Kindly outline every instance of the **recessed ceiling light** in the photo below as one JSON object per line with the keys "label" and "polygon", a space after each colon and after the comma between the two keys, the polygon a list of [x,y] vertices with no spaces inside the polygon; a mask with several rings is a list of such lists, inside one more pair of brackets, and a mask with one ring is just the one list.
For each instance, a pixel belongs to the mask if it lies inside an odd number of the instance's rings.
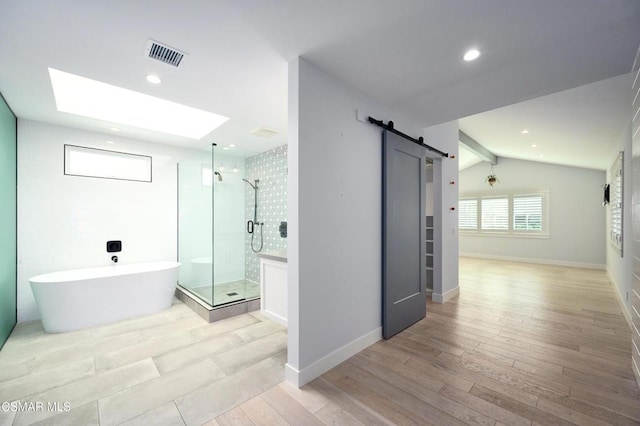
{"label": "recessed ceiling light", "polygon": [[120,130],[119,128],[115,127],[111,127],[110,130],[115,132],[119,132]]}
{"label": "recessed ceiling light", "polygon": [[523,134],[529,134],[529,131],[526,129],[525,129],[520,132]]}
{"label": "recessed ceiling light", "polygon": [[481,52],[479,50],[475,49],[470,49],[464,54],[463,59],[468,62],[476,60],[481,54]]}
{"label": "recessed ceiling light", "polygon": [[237,146],[234,144],[231,144],[227,145],[231,148],[233,148]]}
{"label": "recessed ceiling light", "polygon": [[155,84],[159,84],[163,81],[157,76],[152,74],[150,74],[146,76],[146,80],[150,83]]}
{"label": "recessed ceiling light", "polygon": [[536,144],[532,144],[531,147],[531,148],[535,148],[538,146]]}
{"label": "recessed ceiling light", "polygon": [[49,68],[49,72],[58,111],[111,122],[193,139],[201,139],[215,129],[227,121],[227,117],[190,107],[130,90]]}

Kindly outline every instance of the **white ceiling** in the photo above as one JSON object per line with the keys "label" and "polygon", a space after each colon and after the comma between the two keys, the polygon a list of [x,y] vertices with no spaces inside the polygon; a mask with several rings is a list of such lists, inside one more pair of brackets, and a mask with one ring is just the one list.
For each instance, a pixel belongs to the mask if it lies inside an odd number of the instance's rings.
{"label": "white ceiling", "polygon": [[[623,133],[630,124],[632,95],[630,88],[632,84],[631,73],[608,79],[464,118],[459,121],[460,129],[498,156],[604,170],[610,166],[616,155]],[[460,154],[460,170],[481,161],[474,154]],[[527,134],[522,133],[526,128]]]}
{"label": "white ceiling", "polygon": [[[121,135],[198,148],[213,142],[238,144],[237,154],[249,155],[287,142],[287,61],[299,55],[378,100],[418,119],[425,127],[628,73],[640,39],[640,2],[636,0],[484,0],[480,2],[464,0],[202,0],[178,1],[162,0],[113,0],[102,2],[62,0],[39,1],[3,0],[0,6],[0,89],[17,116],[109,133],[112,124],[57,112],[46,68],[51,67],[230,117],[229,121],[199,142],[123,126]],[[149,37],[189,53],[178,70],[143,57]],[[277,138],[263,140],[247,133],[259,125],[279,130]],[[478,46],[484,54],[475,63],[463,63],[459,57],[471,46]],[[143,78],[152,71],[164,80],[160,86],[150,86]]]}

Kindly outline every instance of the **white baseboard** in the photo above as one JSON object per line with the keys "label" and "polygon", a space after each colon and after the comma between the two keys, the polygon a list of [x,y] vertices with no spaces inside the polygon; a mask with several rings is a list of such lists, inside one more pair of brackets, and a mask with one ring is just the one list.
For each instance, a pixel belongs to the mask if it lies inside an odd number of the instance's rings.
{"label": "white baseboard", "polygon": [[436,303],[442,304],[447,302],[458,295],[460,290],[459,286],[455,287],[455,288],[448,291],[443,294],[436,293],[432,293],[432,301]]}
{"label": "white baseboard", "polygon": [[631,313],[627,310],[627,306],[624,302],[626,295],[620,294],[619,289],[609,270],[607,270],[607,275],[610,282],[614,290],[616,297],[621,308],[626,321],[630,328],[632,327],[632,320]]}
{"label": "white baseboard", "polygon": [[285,366],[285,379],[299,388],[303,386],[307,383],[323,374],[364,349],[382,339],[382,328],[380,327],[347,344],[327,355],[301,370],[296,369],[287,363]]}
{"label": "white baseboard", "polygon": [[286,318],[280,316],[267,310],[262,309],[260,312],[263,315],[273,321],[281,324],[285,326],[288,326],[288,322]]}
{"label": "white baseboard", "polygon": [[475,253],[464,253],[460,252],[459,257],[479,258],[481,259],[498,260],[516,262],[537,264],[578,268],[602,270],[606,270],[606,264],[600,264],[577,262],[561,261],[548,259],[530,258],[491,255]]}

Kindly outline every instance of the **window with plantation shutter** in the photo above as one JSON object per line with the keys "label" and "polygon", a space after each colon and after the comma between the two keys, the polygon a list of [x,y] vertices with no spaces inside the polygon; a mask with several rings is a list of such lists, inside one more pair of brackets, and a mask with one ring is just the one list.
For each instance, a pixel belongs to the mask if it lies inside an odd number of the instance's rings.
{"label": "window with plantation shutter", "polygon": [[611,181],[610,186],[610,240],[613,245],[621,256],[623,255],[622,251],[623,247],[623,233],[622,225],[623,215],[623,152],[620,152],[613,164],[610,170],[610,177]]}
{"label": "window with plantation shutter", "polygon": [[478,227],[478,199],[460,199],[459,202],[459,228],[465,230],[476,230]]}
{"label": "window with plantation shutter", "polygon": [[537,190],[530,192],[520,191],[516,193],[509,193],[497,195],[482,194],[478,195],[462,195],[458,205],[459,229],[461,233],[467,235],[530,238],[549,238],[550,234],[549,223],[549,190]]}
{"label": "window with plantation shutter", "polygon": [[501,230],[508,231],[509,229],[509,198],[485,198],[481,200],[481,224],[482,230],[501,231]]}
{"label": "window with plantation shutter", "polygon": [[543,226],[542,221],[543,217],[543,201],[542,196],[538,195],[533,196],[513,196],[513,229],[516,231],[541,231]]}

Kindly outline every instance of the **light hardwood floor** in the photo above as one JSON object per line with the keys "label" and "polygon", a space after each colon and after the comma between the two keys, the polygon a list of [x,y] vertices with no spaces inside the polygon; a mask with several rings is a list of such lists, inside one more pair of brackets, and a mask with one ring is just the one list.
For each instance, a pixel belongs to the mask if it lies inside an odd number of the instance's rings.
{"label": "light hardwood floor", "polygon": [[299,390],[283,383],[218,417],[216,421],[219,425],[238,424],[345,424],[522,425],[623,425],[640,424],[640,392],[633,376],[630,363],[630,332],[605,271],[599,271],[461,258],[460,273],[461,292],[459,297],[444,305],[429,303],[426,318],[390,340],[377,343]]}
{"label": "light hardwood floor", "polygon": [[283,381],[286,335],[282,327],[256,314],[243,315],[208,325],[179,302],[166,312],[104,327],[58,335],[45,335],[38,322],[19,326],[0,354],[0,400],[69,401],[74,409],[67,413],[38,412],[14,413],[0,411],[0,426],[12,424],[133,425],[300,425],[317,424],[552,425],[556,424],[621,425],[640,424],[640,393],[630,368],[630,332],[605,273],[600,271],[467,259],[460,259],[461,296],[444,305],[429,303],[427,317],[392,339],[375,344],[299,390]]}

